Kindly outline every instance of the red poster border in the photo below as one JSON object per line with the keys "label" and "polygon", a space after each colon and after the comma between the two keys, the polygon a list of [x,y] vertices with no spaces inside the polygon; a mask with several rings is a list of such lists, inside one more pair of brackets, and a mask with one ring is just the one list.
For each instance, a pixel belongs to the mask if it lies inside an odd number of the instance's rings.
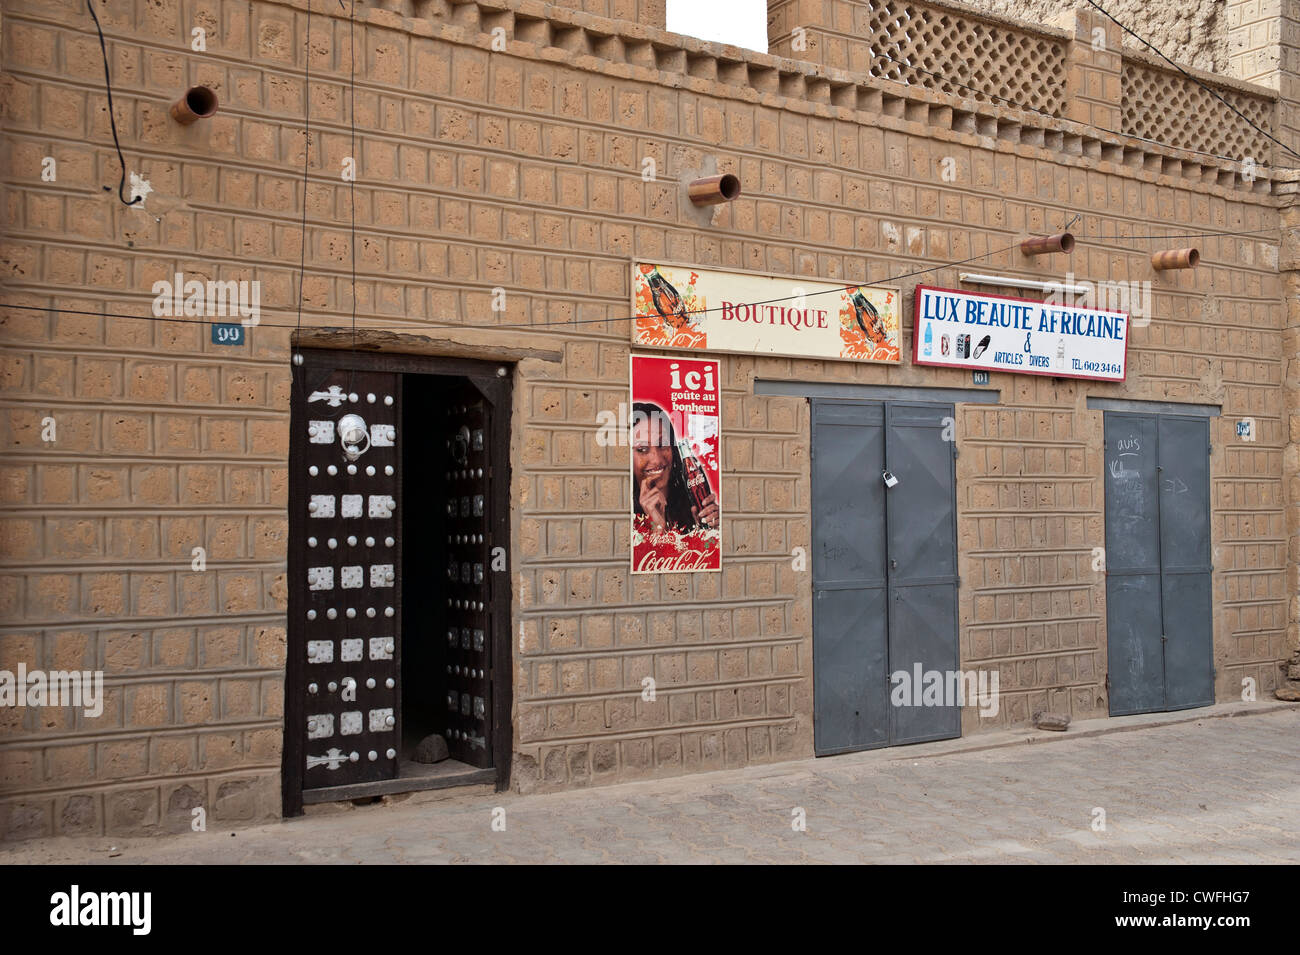
{"label": "red poster border", "polygon": [[[718,566],[681,571],[636,571],[635,548],[629,535],[628,568],[632,576],[646,576],[669,573],[721,573],[723,560],[723,530],[726,512],[723,506],[722,492],[723,474],[722,435],[723,415],[722,411],[723,395],[722,361],[720,357],[691,355],[689,349],[668,349],[668,354],[638,354],[634,351],[629,351],[628,364],[629,371],[627,391],[629,412],[634,399],[633,384],[633,366],[636,358],[650,358],[658,360],[683,360],[711,362],[717,366],[718,396],[717,434],[718,448],[718,485],[716,493],[719,510],[718,537]],[[629,530],[635,525],[635,504],[629,496]],[[632,450],[629,443],[627,475],[632,476]]]}
{"label": "red poster border", "polygon": [[1119,378],[1091,375],[1060,374],[1052,371],[1016,370],[979,364],[929,361],[921,359],[919,352],[920,344],[919,330],[921,293],[925,291],[949,292],[962,295],[1041,304],[1046,304],[1046,300],[987,293],[977,293],[964,290],[917,284],[914,293],[913,347],[912,361],[914,365],[951,369],[957,368],[994,373],[1003,373],[1019,375],[1032,375],[1077,380],[1084,380],[1118,384],[1127,381],[1131,319],[1130,314],[1100,309],[1089,309],[1094,312],[1124,316],[1126,321],[1124,357],[1124,375]]}

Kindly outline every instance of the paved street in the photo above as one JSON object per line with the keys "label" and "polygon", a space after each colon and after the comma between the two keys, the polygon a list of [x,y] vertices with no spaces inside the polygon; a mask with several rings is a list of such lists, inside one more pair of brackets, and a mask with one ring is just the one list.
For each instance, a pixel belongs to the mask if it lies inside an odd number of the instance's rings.
{"label": "paved street", "polygon": [[[384,804],[321,811],[286,823],[147,839],[64,839],[0,849],[0,862],[217,863],[564,862],[790,862],[1275,863],[1300,861],[1300,709],[1280,707],[1237,717],[1200,718],[1175,724],[932,756],[939,744],[543,796],[498,795],[485,791],[417,794]],[[791,828],[797,806],[806,813],[806,832]],[[504,809],[505,831],[492,831],[493,810]],[[1105,810],[1105,831],[1093,831],[1095,809]]]}

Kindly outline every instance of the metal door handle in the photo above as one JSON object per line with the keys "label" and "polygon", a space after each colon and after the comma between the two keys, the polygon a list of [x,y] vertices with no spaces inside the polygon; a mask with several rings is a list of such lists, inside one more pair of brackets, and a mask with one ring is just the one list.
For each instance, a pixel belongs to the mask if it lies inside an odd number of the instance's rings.
{"label": "metal door handle", "polygon": [[896,559],[890,558],[890,565],[891,569],[897,569],[898,565]]}

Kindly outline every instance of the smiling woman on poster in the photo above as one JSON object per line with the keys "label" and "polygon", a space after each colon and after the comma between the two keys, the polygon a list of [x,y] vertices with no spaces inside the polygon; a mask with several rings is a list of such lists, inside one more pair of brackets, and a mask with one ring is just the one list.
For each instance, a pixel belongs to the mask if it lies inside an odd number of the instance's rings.
{"label": "smiling woman on poster", "polygon": [[630,357],[630,420],[627,427],[631,445],[629,458],[631,571],[637,573],[714,572],[721,570],[720,371],[718,360],[634,355]]}
{"label": "smiling woman on poster", "polygon": [[695,465],[691,468],[684,457],[669,415],[658,404],[637,401],[632,408],[632,496],[636,515],[647,517],[652,533],[692,531],[699,527],[716,527],[719,508],[707,475],[692,454],[689,459]]}

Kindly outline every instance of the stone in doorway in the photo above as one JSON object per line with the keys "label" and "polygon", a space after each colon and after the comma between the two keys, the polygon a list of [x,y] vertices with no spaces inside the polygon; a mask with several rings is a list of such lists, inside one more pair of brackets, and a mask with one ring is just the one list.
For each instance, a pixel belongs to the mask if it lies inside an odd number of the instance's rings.
{"label": "stone in doorway", "polygon": [[1282,701],[1293,702],[1300,702],[1300,681],[1289,681],[1280,685],[1276,692],[1276,698]]}
{"label": "stone in doorway", "polygon": [[421,763],[436,763],[448,758],[449,754],[447,745],[443,737],[438,734],[432,734],[423,738],[417,746],[413,755],[413,761]]}
{"label": "stone in doorway", "polygon": [[1067,714],[1044,711],[1036,711],[1033,715],[1033,721],[1036,728],[1045,730],[1065,732],[1070,722],[1070,716]]}

